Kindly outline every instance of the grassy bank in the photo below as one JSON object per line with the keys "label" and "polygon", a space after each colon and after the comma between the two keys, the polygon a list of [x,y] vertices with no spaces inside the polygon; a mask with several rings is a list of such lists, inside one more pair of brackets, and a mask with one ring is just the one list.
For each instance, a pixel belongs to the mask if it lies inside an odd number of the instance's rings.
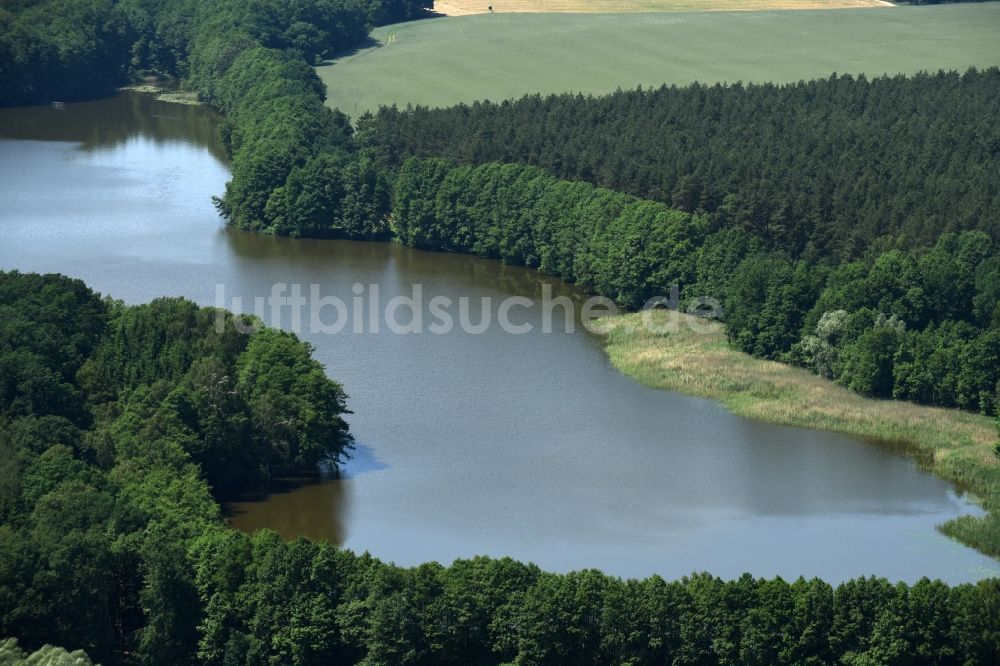
{"label": "grassy bank", "polygon": [[203,103],[199,101],[197,93],[188,91],[182,91],[175,88],[177,87],[167,87],[150,84],[137,84],[118,88],[122,91],[129,91],[155,94],[158,101],[190,105],[199,105]]}
{"label": "grassy bank", "polygon": [[599,94],[642,86],[724,81],[786,82],[827,77],[833,72],[876,75],[1000,65],[1000,40],[996,40],[996,27],[1000,22],[1000,2],[968,5],[795,11],[593,14],[497,14],[425,20],[377,28],[372,34],[375,46],[344,56],[317,70],[329,89],[327,103],[355,117],[382,104],[445,106],[483,99],[500,100],[535,93],[579,92]]}
{"label": "grassy bank", "polygon": [[722,325],[677,314],[676,325],[661,333],[669,323],[667,312],[648,312],[607,319],[606,351],[615,367],[646,386],[718,400],[737,415],[772,423],[827,430],[904,446],[929,470],[972,491],[989,513],[986,517],[962,517],[940,526],[943,532],[991,556],[1000,557],[1000,457],[996,454],[997,434],[991,418],[960,411],[920,406],[912,403],[866,399],[805,370],[743,354],[728,345]]}

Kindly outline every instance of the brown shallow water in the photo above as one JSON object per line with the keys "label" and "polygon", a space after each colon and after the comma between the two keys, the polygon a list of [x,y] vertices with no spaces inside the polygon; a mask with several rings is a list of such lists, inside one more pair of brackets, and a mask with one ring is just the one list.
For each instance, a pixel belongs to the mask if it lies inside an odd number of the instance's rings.
{"label": "brown shallow water", "polygon": [[[595,336],[583,332],[547,334],[533,332],[515,336],[494,327],[475,335],[456,330],[446,335],[380,332],[302,333],[316,348],[316,356],[350,393],[351,425],[359,446],[339,479],[277,487],[263,500],[230,504],[231,521],[242,529],[273,527],[285,535],[321,538],[403,564],[484,554],[514,556],[556,571],[596,566],[617,575],[674,577],[702,569],[730,578],[748,570],[757,575],[820,576],[834,581],[870,573],[911,581],[925,575],[955,582],[1000,574],[998,563],[939,535],[934,526],[957,515],[979,511],[946,483],[893,452],[834,434],[773,426],[734,417],[715,403],[642,387],[611,369]],[[557,293],[579,298],[571,287],[529,271],[464,256],[423,253],[393,244],[277,239],[226,230],[209,199],[222,192],[228,173],[212,131],[214,117],[205,109],[154,102],[149,96],[131,95],[67,108],[0,110],[0,269],[62,272],[79,277],[102,292],[135,304],[162,295],[181,295],[211,306],[221,285],[228,307],[239,296],[246,311],[276,283],[313,285],[350,303],[353,284],[378,284],[383,303],[422,284],[425,299],[437,296],[502,299],[512,295],[537,297],[547,281]],[[538,308],[521,308],[511,317],[519,323],[541,323]],[[278,324],[292,325],[287,311]]]}

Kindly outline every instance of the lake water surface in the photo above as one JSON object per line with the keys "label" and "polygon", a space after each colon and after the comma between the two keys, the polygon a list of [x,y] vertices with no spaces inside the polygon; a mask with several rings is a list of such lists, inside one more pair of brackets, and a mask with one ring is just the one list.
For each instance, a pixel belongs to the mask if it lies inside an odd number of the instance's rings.
{"label": "lake water surface", "polygon": [[[376,333],[303,334],[316,348],[316,356],[348,391],[357,450],[338,480],[275,487],[265,501],[231,504],[232,523],[243,530],[269,526],[287,535],[321,538],[404,565],[483,554],[530,560],[553,571],[595,567],[616,575],[677,577],[701,569],[729,578],[746,571],[758,575],[819,576],[832,581],[872,574],[910,581],[925,575],[955,582],[1000,575],[998,563],[941,536],[934,526],[959,514],[979,512],[947,483],[920,470],[906,457],[844,436],[757,423],[731,415],[716,403],[642,387],[608,366],[599,337],[585,332],[542,334],[538,308],[521,309],[511,318],[536,324],[534,332],[513,336],[494,326],[478,336],[457,330],[447,335]],[[470,257],[420,252],[393,244],[282,239],[249,235],[225,228],[209,198],[222,192],[229,174],[213,130],[216,119],[208,109],[157,102],[148,95],[131,93],[109,100],[51,108],[0,110],[0,269],[63,273],[86,280],[94,289],[133,304],[164,295],[180,295],[211,306],[222,288],[228,307],[237,296],[250,311],[255,297],[268,297],[275,283],[321,284],[322,292],[351,302],[353,285],[378,285],[383,303],[421,284],[425,299],[437,296],[502,299],[512,295],[538,297],[545,282],[557,293],[580,299],[571,287],[536,273]]]}

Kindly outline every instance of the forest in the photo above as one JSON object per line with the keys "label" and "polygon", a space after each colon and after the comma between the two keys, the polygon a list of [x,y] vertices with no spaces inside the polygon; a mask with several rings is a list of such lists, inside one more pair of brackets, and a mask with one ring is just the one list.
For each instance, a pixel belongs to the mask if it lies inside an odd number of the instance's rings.
{"label": "forest", "polygon": [[[249,536],[225,527],[217,496],[283,470],[302,469],[349,454],[351,438],[341,418],[346,410],[344,393],[295,337],[246,321],[218,332],[216,321],[231,316],[175,298],[132,307],[98,296],[77,279],[0,272],[0,635],[19,639],[0,643],[0,658],[55,644],[105,664],[627,664],[862,664],[885,663],[992,664],[1000,658],[1000,580],[953,586],[925,579],[910,585],[870,577],[833,585],[817,580],[742,577],[728,582],[701,572],[671,583],[661,579],[621,580],[593,570],[556,575],[509,559],[476,558],[405,569],[326,544],[301,539],[290,543],[268,530]],[[65,650],[46,648],[42,654],[68,659]]]}
{"label": "forest", "polygon": [[106,94],[130,81],[150,75],[182,79],[204,68],[219,72],[229,66],[232,57],[251,44],[294,52],[310,64],[363,42],[372,25],[414,18],[433,3],[429,0],[293,0],[289,2],[232,0],[5,0],[0,3],[0,105],[42,103],[80,99]]}
{"label": "forest", "polygon": [[[351,125],[346,117],[323,106],[323,87],[296,52],[254,47],[242,51],[224,73],[191,71],[191,83],[227,115],[222,135],[233,157],[233,178],[218,205],[231,224],[253,231],[296,236],[393,239],[427,249],[471,252],[552,273],[634,309],[678,283],[686,300],[706,296],[722,301],[732,343],[748,353],[802,365],[866,395],[995,413],[1000,375],[1000,337],[995,307],[1000,293],[1000,269],[993,246],[998,237],[1000,164],[991,146],[1000,140],[990,119],[1000,88],[998,70],[875,79],[844,77],[792,86],[699,86],[589,98],[566,96],[431,112],[386,110]],[[443,190],[422,192],[434,212],[418,219],[403,209],[416,205],[403,162],[410,155],[447,158],[457,168],[443,179]],[[669,200],[658,206],[650,174],[670,174],[668,157],[701,167],[678,173]],[[495,159],[511,162],[538,162],[545,172],[513,166],[461,167]],[[653,200],[645,202],[583,184],[588,180]],[[542,180],[558,191],[556,203],[537,195]],[[905,117],[885,111],[898,105],[917,110]],[[565,172],[565,166],[589,161],[594,168]],[[597,161],[616,181],[601,183]],[[682,146],[657,157],[654,146]],[[663,143],[645,139],[665,127]],[[556,186],[550,174],[574,179]],[[638,170],[636,185],[620,180]],[[667,216],[671,230],[652,219]]]}
{"label": "forest", "polygon": [[[0,5],[0,104],[44,102],[97,95],[139,76],[172,75],[226,115],[221,134],[231,158],[232,180],[217,205],[232,225],[268,234],[394,239],[420,247],[475,253],[546,270],[635,307],[675,282],[687,299],[710,294],[723,300],[729,338],[746,352],[805,365],[862,393],[991,412],[996,409],[1000,348],[997,173],[997,69],[874,80],[846,77],[782,87],[741,85],[624,92],[605,98],[559,97],[443,110],[388,110],[356,122],[327,107],[313,63],[362,43],[371,24],[417,15],[426,2],[191,0],[13,0]],[[107,664],[261,663],[684,664],[881,663],[988,664],[1000,661],[1000,581],[952,586],[926,580],[910,585],[863,578],[833,586],[818,580],[718,579],[702,573],[675,582],[622,580],[593,571],[554,575],[511,560],[481,558],[405,569],[325,544],[226,530],[217,498],[280,473],[334,463],[350,452],[346,395],[294,336],[260,327],[251,335],[213,329],[221,314],[175,298],[132,307],[104,299],[68,277],[3,273],[0,284],[0,637],[16,637],[26,651],[52,642]],[[4,642],[0,654],[21,650]]]}
{"label": "forest", "polygon": [[395,178],[390,230],[400,242],[426,249],[467,252],[535,268],[577,283],[585,290],[609,296],[628,308],[639,309],[650,299],[669,295],[671,285],[680,285],[682,300],[713,297],[722,302],[728,336],[737,347],[751,354],[791,362],[838,381],[861,394],[995,413],[1000,375],[1000,265],[993,240],[982,230],[944,234],[928,249],[892,249],[838,265],[817,264],[768,247],[760,237],[740,227],[715,224],[708,212],[684,213],[662,204],[578,182],[556,179],[540,168],[510,164],[457,166],[442,160],[409,158]]}
{"label": "forest", "polygon": [[[1000,242],[1000,134],[992,121],[1000,101],[1000,69],[874,78],[842,76],[790,85],[699,85],[618,92],[607,96],[557,95],[436,110],[384,108],[355,122],[324,105],[325,90],[311,66],[318,59],[359,45],[373,23],[418,14],[422,3],[358,4],[164,0],[143,19],[123,19],[130,56],[118,76],[168,72],[225,114],[221,138],[231,157],[232,179],[216,204],[231,225],[277,235],[395,240],[428,249],[469,252],[547,271],[634,309],[678,284],[685,303],[707,296],[720,302],[732,344],[750,354],[805,366],[866,396],[899,399],[995,414],[1000,381],[1000,265],[994,243]],[[58,64],[18,56],[1,76],[32,81],[49,71],[58,85]],[[94,11],[97,16],[131,15],[128,0]],[[14,15],[28,32],[38,3]],[[66,9],[60,0],[49,0],[46,15]],[[110,61],[114,51],[94,50]]]}
{"label": "forest", "polygon": [[1000,69],[873,78],[845,75],[788,85],[734,83],[621,91],[602,97],[574,95],[528,96],[512,102],[481,102],[444,109],[382,107],[376,116],[358,119],[366,129],[365,139],[382,165],[398,167],[407,156],[443,158],[462,164],[513,162],[539,166],[561,179],[582,181],[664,203],[680,210],[708,212],[715,227],[736,227],[760,239],[766,248],[813,262],[837,263],[862,257],[871,250],[932,246],[941,233],[978,230],[1000,240],[1000,133],[992,119],[1000,101]]}
{"label": "forest", "polygon": [[[729,339],[742,351],[807,367],[862,394],[995,414],[1000,378],[1000,266],[994,246],[1000,236],[1000,161],[992,147],[1000,138],[989,119],[998,102],[1000,69],[870,81],[848,77],[783,87],[661,89],[658,94],[714,98],[713,104],[658,101],[646,107],[624,92],[609,98],[553,97],[582,115],[557,117],[537,108],[537,97],[499,106],[481,105],[438,112],[382,110],[378,117],[361,117],[355,129],[344,116],[323,106],[321,85],[293,54],[247,51],[211,87],[214,102],[228,114],[223,134],[233,155],[233,178],[218,206],[231,224],[253,231],[295,236],[391,239],[426,249],[468,252],[546,271],[635,309],[678,284],[686,302],[706,296],[722,302]],[[633,196],[622,181],[602,189],[594,171],[574,171],[572,181],[556,178],[566,164],[592,161],[617,179],[641,169],[658,174],[656,159],[629,159],[606,142],[608,136],[644,137],[644,132],[621,121],[632,102],[635,122],[681,126],[668,144],[679,161],[713,161],[721,182],[703,181],[697,171],[679,176],[669,202],[656,201],[644,186]],[[890,121],[884,105],[903,103],[927,112]],[[653,108],[687,118],[699,128],[657,118]],[[656,141],[622,140],[643,155]],[[758,191],[741,193],[740,168]],[[706,109],[732,109],[733,121],[713,116]],[[815,105],[815,117],[786,110]],[[741,124],[736,117],[752,113],[757,120]],[[927,161],[913,162],[914,144]],[[700,151],[715,144],[722,157]],[[544,162],[539,169],[512,162]],[[298,105],[309,113],[281,109]]]}

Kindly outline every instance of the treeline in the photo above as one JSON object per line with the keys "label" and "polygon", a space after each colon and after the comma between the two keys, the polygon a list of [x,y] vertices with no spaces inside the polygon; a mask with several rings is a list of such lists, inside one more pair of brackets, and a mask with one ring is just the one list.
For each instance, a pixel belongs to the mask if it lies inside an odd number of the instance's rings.
{"label": "treeline", "polygon": [[54,100],[73,100],[106,93],[125,81],[130,58],[132,32],[125,14],[113,0],[52,0],[45,2],[0,3],[0,105],[44,103]]}
{"label": "treeline", "polygon": [[217,6],[198,5],[185,84],[226,114],[221,137],[231,156],[232,179],[216,205],[230,223],[245,229],[273,234],[377,238],[383,236],[382,211],[388,206],[389,188],[386,178],[371,162],[358,156],[352,139],[353,128],[345,115],[324,105],[325,89],[312,67],[320,55],[338,52],[362,42],[373,22],[407,18],[430,6],[429,0],[411,0],[358,4],[343,1],[246,3],[239,0],[218,0]]}
{"label": "treeline", "polygon": [[351,446],[343,391],[310,356],[312,349],[289,334],[262,328],[245,335],[252,321],[218,324],[221,313],[180,299],[158,299],[147,305],[130,307],[100,298],[80,282],[59,276],[22,275],[0,272],[0,636],[14,636],[33,648],[47,642],[86,650],[99,660],[121,662],[132,650],[148,651],[157,663],[180,663],[154,654],[187,637],[177,622],[197,622],[197,616],[175,618],[187,589],[174,583],[191,577],[185,563],[187,540],[221,524],[218,506],[211,493],[244,489],[272,475],[313,469],[322,462],[336,463]]}
{"label": "treeline", "polygon": [[194,585],[204,610],[196,656],[204,663],[375,664],[525,664],[579,666],[585,664],[717,664],[776,666],[783,664],[989,664],[1000,656],[1000,619],[994,607],[1000,595],[998,580],[952,587],[924,579],[911,586],[874,578],[853,580],[834,587],[819,580],[759,579],[746,575],[732,582],[701,574],[670,583],[656,576],[641,580],[620,580],[592,570],[557,575],[508,559],[456,560],[449,568],[433,563],[407,569],[304,540],[289,543],[267,530],[250,537],[241,533],[212,531],[195,540],[188,554],[195,572]]}
{"label": "treeline", "polygon": [[[540,269],[634,309],[680,285],[685,302],[705,295],[722,303],[729,338],[744,352],[805,366],[866,396],[901,399],[992,414],[1000,405],[1000,261],[994,248],[1000,229],[1000,135],[989,119],[1000,98],[1000,70],[867,80],[842,77],[791,86],[666,88],[594,98],[563,96],[439,111],[383,109],[377,118],[362,118],[355,134],[344,116],[323,107],[321,85],[296,54],[258,49],[244,51],[211,86],[213,102],[228,113],[223,135],[233,155],[233,178],[218,206],[230,223],[247,230],[295,236],[395,239],[425,249],[467,252]],[[641,191],[673,181],[670,205],[551,176],[549,170],[629,188],[626,177],[634,175]],[[476,162],[491,156],[542,162],[545,169],[508,164],[462,165],[435,159],[405,161],[408,153],[439,152]],[[690,169],[671,181],[670,159]],[[655,125],[666,138],[645,139]]]}
{"label": "treeline", "polygon": [[216,203],[228,222],[246,230],[285,235],[334,236],[375,238],[382,236],[382,212],[388,205],[390,185],[370,161],[356,158],[351,140],[352,128],[346,116],[323,105],[325,91],[314,70],[294,54],[258,47],[244,50],[228,67],[224,74],[201,85],[208,99],[227,114],[222,129],[222,138],[231,155],[232,180],[227,184],[225,196]]}
{"label": "treeline", "polygon": [[372,25],[417,17],[433,3],[429,0],[121,0],[16,0],[0,4],[0,105],[25,104],[99,96],[130,80],[151,75],[187,79],[194,70],[216,68],[223,72],[233,57],[248,44],[295,52],[309,64],[362,42]]}
{"label": "treeline", "polygon": [[[722,301],[730,339],[745,352],[800,364],[868,396],[905,399],[990,413],[998,407],[1000,270],[994,246],[1000,236],[1000,133],[992,120],[1000,100],[1000,69],[868,80],[846,76],[792,85],[688,86],[621,92],[599,98],[565,95],[431,111],[386,109],[360,120],[356,134],[345,115],[324,106],[324,88],[309,63],[316,57],[360,42],[373,20],[414,12],[423,5],[228,0],[191,4],[186,0],[166,0],[151,9],[137,63],[183,72],[186,84],[227,115],[221,131],[234,174],[217,206],[230,223],[244,229],[273,234],[398,240],[430,249],[465,251],[542,269],[635,308],[679,283],[687,300],[707,295]],[[535,163],[556,176],[609,186],[647,200],[556,180],[535,169],[472,165],[492,159]],[[473,164],[455,167],[434,161],[402,167],[407,156],[427,154]],[[423,191],[409,187],[413,169],[435,171]]]}
{"label": "treeline", "polygon": [[[49,643],[80,651],[103,664],[536,664],[856,664],[889,663],[986,665],[1000,660],[1000,580],[953,586],[924,579],[911,586],[868,577],[833,586],[818,580],[719,579],[703,573],[670,583],[658,578],[622,580],[593,571],[554,575],[512,560],[480,558],[404,569],[307,539],[289,543],[267,530],[251,536],[226,529],[209,485],[248,458],[273,466],[305,464],[342,451],[348,437],[340,421],[344,396],[293,336],[264,328],[243,336],[232,323],[221,333],[213,326],[219,313],[170,298],[131,308],[99,298],[77,280],[3,272],[0,284],[0,633],[21,641],[0,643],[0,656],[18,658]],[[37,658],[72,658],[64,650],[47,648]]]}
{"label": "treeline", "polygon": [[828,270],[778,257],[753,257],[740,264],[728,288],[727,330],[734,342],[747,352],[789,361],[836,380],[858,393],[993,414],[1000,409],[1000,258],[991,239],[981,232],[945,233],[928,252],[891,250],[864,261],[851,262]]}
{"label": "treeline", "polygon": [[730,340],[746,353],[798,363],[864,394],[994,413],[1000,376],[1000,260],[991,237],[980,231],[944,234],[930,250],[892,250],[833,267],[792,258],[743,228],[714,226],[708,213],[684,213],[655,202],[577,182],[559,180],[537,167],[509,165],[456,166],[443,160],[410,158],[402,165],[395,182],[390,231],[402,243],[426,249],[466,252],[538,269],[577,283],[585,290],[609,296],[625,307],[638,310],[652,298],[670,296],[672,284],[681,286],[682,305],[708,295],[721,303]]}
{"label": "treeline", "polygon": [[1000,130],[994,120],[1000,104],[1000,69],[986,70],[873,78],[846,75],[788,85],[752,84],[671,86],[623,91],[599,97],[577,95],[527,96],[514,102],[480,102],[443,109],[383,108],[374,116],[360,119],[365,145],[375,150],[379,163],[395,169],[409,156],[445,158],[461,164],[508,162],[537,165],[563,179],[578,180],[662,202],[683,211],[707,211],[715,228],[738,228],[792,257],[831,264],[861,257],[875,249],[927,247],[943,233],[977,229],[1000,241]]}
{"label": "treeline", "polygon": [[0,419],[14,449],[41,455],[53,444],[60,444],[59,457],[75,455],[107,467],[124,451],[139,457],[159,443],[179,447],[199,465],[209,484],[219,492],[244,488],[278,474],[313,468],[324,460],[336,461],[350,447],[351,439],[340,414],[346,410],[343,389],[326,377],[321,365],[311,359],[311,348],[292,335],[265,328],[247,336],[230,323],[220,327],[219,313],[182,299],[158,299],[146,305],[128,306],[100,299],[80,282],[54,276],[24,275],[0,272]]}

